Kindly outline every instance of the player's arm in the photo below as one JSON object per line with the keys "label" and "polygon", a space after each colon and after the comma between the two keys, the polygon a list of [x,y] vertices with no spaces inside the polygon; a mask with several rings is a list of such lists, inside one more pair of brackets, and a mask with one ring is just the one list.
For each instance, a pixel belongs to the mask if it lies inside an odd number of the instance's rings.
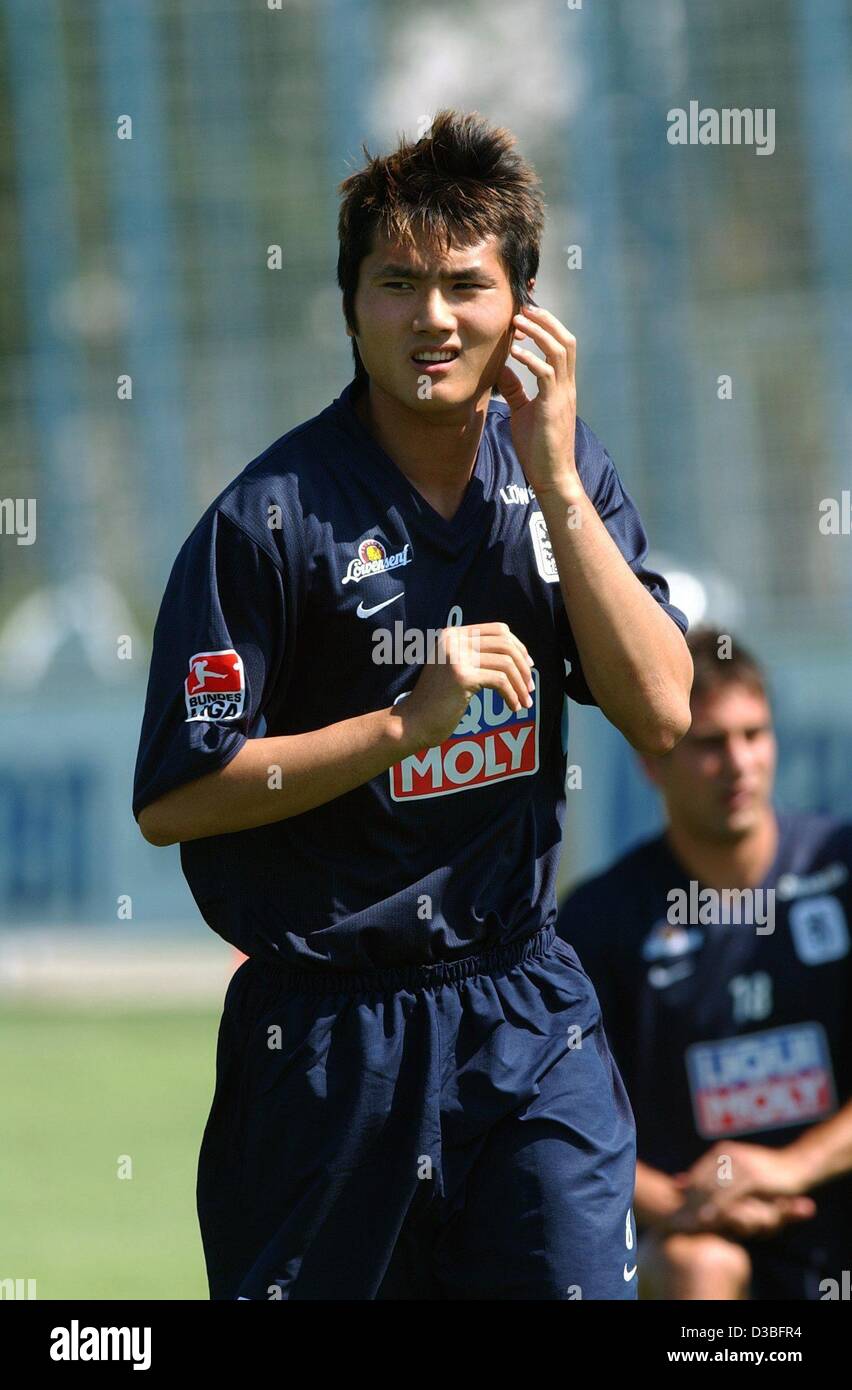
{"label": "player's arm", "polygon": [[586,680],[599,708],[638,752],[650,754],[666,754],[690,728],[689,695],[692,679],[692,662],[681,631],[630,569],[578,479],[535,494],[544,514],[560,578],[560,587]]}
{"label": "player's arm", "polygon": [[248,739],[226,766],[173,789],[142,809],[137,820],[147,842],[160,846],[262,826],[314,808],[363,784],[410,752],[402,719],[395,707],[348,719],[316,731],[299,735]]}
{"label": "player's arm", "polygon": [[473,694],[485,687],[497,690],[515,712],[530,706],[533,683],[529,653],[504,623],[490,623],[445,630],[436,655],[444,658],[424,667],[411,694],[395,706],[352,718],[304,734],[247,739],[225,766],[175,787],[142,808],[137,819],[145,839],[159,846],[258,827],[292,817],[327,803],[364,784],[410,754],[445,740],[456,727]]}
{"label": "player's arm", "polygon": [[852,1100],[849,1100],[834,1116],[811,1127],[789,1146],[786,1152],[798,1170],[798,1191],[808,1191],[832,1179],[852,1172]]}
{"label": "player's arm", "polygon": [[536,306],[515,317],[516,330],[527,335],[544,353],[544,358],[513,344],[512,354],[527,366],[537,380],[538,396],[529,400],[517,375],[505,366],[497,384],[510,407],[513,443],[545,519],[559,575],[562,595],[589,689],[605,715],[640,753],[659,754],[669,751],[690,727],[689,697],[692,680],[692,662],[681,631],[631,569],[584,488],[574,457],[576,422],[575,339],[555,316]]}
{"label": "player's arm", "polygon": [[787,1156],[798,1170],[799,1191],[809,1191],[832,1179],[852,1172],[852,1101],[847,1101],[835,1115],[813,1126],[787,1147]]}
{"label": "player's arm", "polygon": [[670,1175],[647,1164],[641,1160],[637,1160],[634,1206],[637,1221],[644,1225],[656,1226],[661,1222],[674,1215],[684,1205],[684,1195]]}

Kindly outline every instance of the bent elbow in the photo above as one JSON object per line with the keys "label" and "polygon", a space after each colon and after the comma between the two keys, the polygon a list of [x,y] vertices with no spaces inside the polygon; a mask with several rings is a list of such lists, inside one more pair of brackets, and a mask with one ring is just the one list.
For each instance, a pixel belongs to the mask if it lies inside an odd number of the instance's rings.
{"label": "bent elbow", "polygon": [[683,710],[679,711],[677,715],[665,721],[660,721],[657,725],[652,736],[640,751],[652,756],[664,756],[672,751],[690,729],[692,720],[690,710],[688,706]]}
{"label": "bent elbow", "polygon": [[150,844],[157,847],[168,847],[176,842],[176,837],[168,832],[161,822],[156,810],[156,803],[152,803],[141,811],[138,817],[138,825],[143,838]]}

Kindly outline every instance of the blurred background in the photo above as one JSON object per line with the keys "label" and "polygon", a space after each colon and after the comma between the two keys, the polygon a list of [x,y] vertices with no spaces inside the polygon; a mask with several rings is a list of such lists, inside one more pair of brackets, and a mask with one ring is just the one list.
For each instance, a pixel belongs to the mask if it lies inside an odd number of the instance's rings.
{"label": "blurred background", "polygon": [[[441,106],[477,111],[512,130],[543,180],[549,215],[536,297],[577,334],[580,413],[609,447],[680,608],[739,636],[769,665],[780,744],[779,805],[852,814],[852,551],[849,454],[852,435],[852,0],[519,0],[512,5],[371,0],[0,0],[1,119],[9,137],[0,145],[0,470],[0,1034],[4,1071],[0,1156],[0,1278],[36,1279],[38,1298],[206,1298],[193,1201],[197,1147],[212,1095],[216,1025],[234,954],[202,924],[179,871],[178,852],[144,844],[129,809],[153,622],[174,554],[212,497],[270,442],[326,406],[352,376],[335,277],[337,185],[363,158],[423,133]],[[625,742],[598,712],[571,705],[569,760],[584,766],[583,789],[569,792],[563,888],[659,826],[659,809]],[[700,106],[775,110],[774,147],[669,144],[667,112]],[[828,498],[839,507],[837,535],[819,524]]]}

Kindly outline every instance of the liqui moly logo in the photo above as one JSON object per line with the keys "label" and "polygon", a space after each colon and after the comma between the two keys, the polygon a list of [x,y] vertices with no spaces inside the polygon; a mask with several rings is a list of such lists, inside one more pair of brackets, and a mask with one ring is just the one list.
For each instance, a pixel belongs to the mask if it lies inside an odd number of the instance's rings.
{"label": "liqui moly logo", "polygon": [[697,1131],[708,1139],[811,1123],[831,1113],[836,1105],[833,1073],[825,1032],[819,1023],[805,1023],[692,1046],[685,1053]]}
{"label": "liqui moly logo", "polygon": [[497,692],[486,688],[473,696],[461,720],[451,736],[441,744],[415,753],[390,768],[390,793],[394,801],[433,798],[534,774],[539,768],[539,734],[540,712],[539,672],[533,669],[535,687],[530,708],[514,713]]}

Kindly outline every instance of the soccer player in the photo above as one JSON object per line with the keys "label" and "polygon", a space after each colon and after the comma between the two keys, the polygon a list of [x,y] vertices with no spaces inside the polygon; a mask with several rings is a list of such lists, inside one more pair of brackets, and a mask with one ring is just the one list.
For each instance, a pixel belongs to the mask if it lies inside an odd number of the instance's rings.
{"label": "soccer player", "polygon": [[674,1299],[816,1299],[841,1286],[852,1248],[852,969],[849,932],[852,826],[828,815],[780,813],[772,803],[776,748],[766,679],[756,660],[728,635],[696,628],[687,640],[694,662],[691,730],[668,754],[641,758],[647,773],[663,794],[668,824],[664,832],[639,844],[606,871],[582,885],[561,905],[556,931],[575,947],[602,1003],[604,1024],[636,1118],[638,1155],[635,1209],[643,1235],[643,1294]]}
{"label": "soccer player", "polygon": [[[442,111],[424,138],[369,161],[342,184],[338,273],[356,377],[328,407],[272,444],[213,501],[178,555],[157,620],[133,807],[149,842],[181,845],[182,866],[205,922],[249,957],[230,981],[220,1028],[215,1093],[199,1159],[197,1198],[212,1298],[634,1299],[637,1281],[632,1211],[636,1131],[604,1038],[595,994],[571,949],[555,941],[555,879],[564,806],[564,697],[598,705],[640,751],[664,753],[687,729],[691,660],[664,579],[644,567],[648,543],[639,517],[600,441],[575,415],[574,338],[553,314],[531,303],[544,215],[539,183],[509,134],[474,115]],[[529,366],[538,388],[530,398],[506,358]]]}

